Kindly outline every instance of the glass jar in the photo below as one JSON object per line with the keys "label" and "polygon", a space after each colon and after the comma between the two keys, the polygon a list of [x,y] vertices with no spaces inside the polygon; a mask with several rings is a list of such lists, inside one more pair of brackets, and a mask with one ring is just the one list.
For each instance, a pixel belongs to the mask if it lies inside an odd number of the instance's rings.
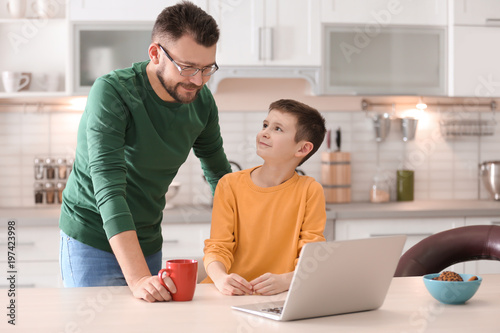
{"label": "glass jar", "polygon": [[48,183],[45,183],[45,195],[46,203],[49,204],[54,204],[55,202],[55,191],[54,184],[50,182],[46,182]]}
{"label": "glass jar", "polygon": [[390,187],[388,181],[379,176],[375,176],[373,180],[373,183],[371,187],[370,194],[370,201],[373,203],[380,203],[389,202],[390,200]]}
{"label": "glass jar", "polygon": [[43,198],[44,188],[43,183],[36,182],[34,186],[34,196],[35,204],[43,204]]}
{"label": "glass jar", "polygon": [[57,159],[57,165],[58,175],[58,179],[66,179],[67,177],[67,164],[66,159],[62,158],[58,158],[60,159]]}
{"label": "glass jar", "polygon": [[38,157],[34,159],[34,177],[36,180],[40,180],[43,179],[44,175],[44,162],[43,158],[38,158]]}
{"label": "glass jar", "polygon": [[57,191],[58,203],[61,204],[62,204],[62,194],[64,189],[66,185],[66,183],[62,182],[58,182],[56,185]]}
{"label": "glass jar", "polygon": [[47,158],[45,161],[45,165],[46,179],[55,179],[55,165],[54,159],[50,158]]}

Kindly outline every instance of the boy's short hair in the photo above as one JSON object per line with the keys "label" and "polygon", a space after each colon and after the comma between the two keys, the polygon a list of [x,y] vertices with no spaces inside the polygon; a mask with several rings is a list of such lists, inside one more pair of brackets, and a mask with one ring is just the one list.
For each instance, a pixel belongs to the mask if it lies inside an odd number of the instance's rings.
{"label": "boy's short hair", "polygon": [[299,165],[301,165],[317,151],[323,142],[326,132],[325,121],[324,117],[315,109],[303,103],[289,99],[281,99],[270,104],[268,111],[275,110],[293,115],[296,119],[296,129],[295,142],[299,142],[303,140],[309,141],[313,144],[313,148],[310,153],[303,158]]}
{"label": "boy's short hair", "polygon": [[190,36],[199,44],[206,47],[210,47],[216,44],[219,38],[219,29],[216,22],[212,17],[199,7],[188,1],[183,1],[175,5],[167,7],[158,15],[152,31],[152,42],[159,42],[159,39],[166,40],[166,42],[175,42],[186,34]]}

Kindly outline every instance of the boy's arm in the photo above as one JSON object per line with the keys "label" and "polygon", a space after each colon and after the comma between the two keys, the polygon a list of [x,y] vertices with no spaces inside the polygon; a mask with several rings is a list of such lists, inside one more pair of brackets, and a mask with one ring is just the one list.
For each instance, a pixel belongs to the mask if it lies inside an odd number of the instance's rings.
{"label": "boy's arm", "polygon": [[228,295],[252,294],[252,286],[242,277],[237,274],[227,274],[234,260],[233,256],[235,245],[234,227],[235,223],[234,218],[235,201],[234,196],[227,178],[222,178],[217,185],[214,197],[212,216],[210,239],[205,240],[204,257],[204,263],[207,274],[221,293]]}
{"label": "boy's arm", "polygon": [[307,243],[324,241],[326,240],[323,234],[326,222],[326,203],[324,195],[324,191],[322,187],[318,182],[314,181],[308,188],[307,197],[306,210],[300,234],[297,251],[297,258],[294,264],[296,265],[303,246]]}

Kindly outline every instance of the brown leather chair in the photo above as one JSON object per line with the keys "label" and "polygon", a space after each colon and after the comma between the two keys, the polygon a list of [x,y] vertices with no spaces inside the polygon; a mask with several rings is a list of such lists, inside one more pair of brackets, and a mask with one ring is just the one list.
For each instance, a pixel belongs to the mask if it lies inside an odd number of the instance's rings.
{"label": "brown leather chair", "polygon": [[500,260],[500,226],[492,225],[478,225],[455,228],[438,233],[428,237],[416,244],[401,256],[394,276],[398,277],[405,276],[417,276],[434,273],[438,273],[449,266],[461,262],[485,259],[488,260]]}

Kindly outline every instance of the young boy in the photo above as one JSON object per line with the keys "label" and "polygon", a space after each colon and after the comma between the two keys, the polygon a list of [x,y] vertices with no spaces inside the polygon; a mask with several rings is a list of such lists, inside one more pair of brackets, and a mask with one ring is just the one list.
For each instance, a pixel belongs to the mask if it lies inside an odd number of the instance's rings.
{"label": "young boy", "polygon": [[292,100],[278,100],[270,105],[268,114],[256,139],[257,153],[265,162],[260,166],[226,175],[220,179],[215,191],[210,239],[205,240],[204,263],[208,276],[203,282],[208,283],[213,282],[220,292],[227,295],[259,294],[272,295],[288,290],[301,249],[308,242],[326,241],[323,235],[326,219],[325,200],[322,186],[311,177],[298,175],[294,170],[317,151],[323,141],[325,134],[325,120],[318,111],[302,103]]}

